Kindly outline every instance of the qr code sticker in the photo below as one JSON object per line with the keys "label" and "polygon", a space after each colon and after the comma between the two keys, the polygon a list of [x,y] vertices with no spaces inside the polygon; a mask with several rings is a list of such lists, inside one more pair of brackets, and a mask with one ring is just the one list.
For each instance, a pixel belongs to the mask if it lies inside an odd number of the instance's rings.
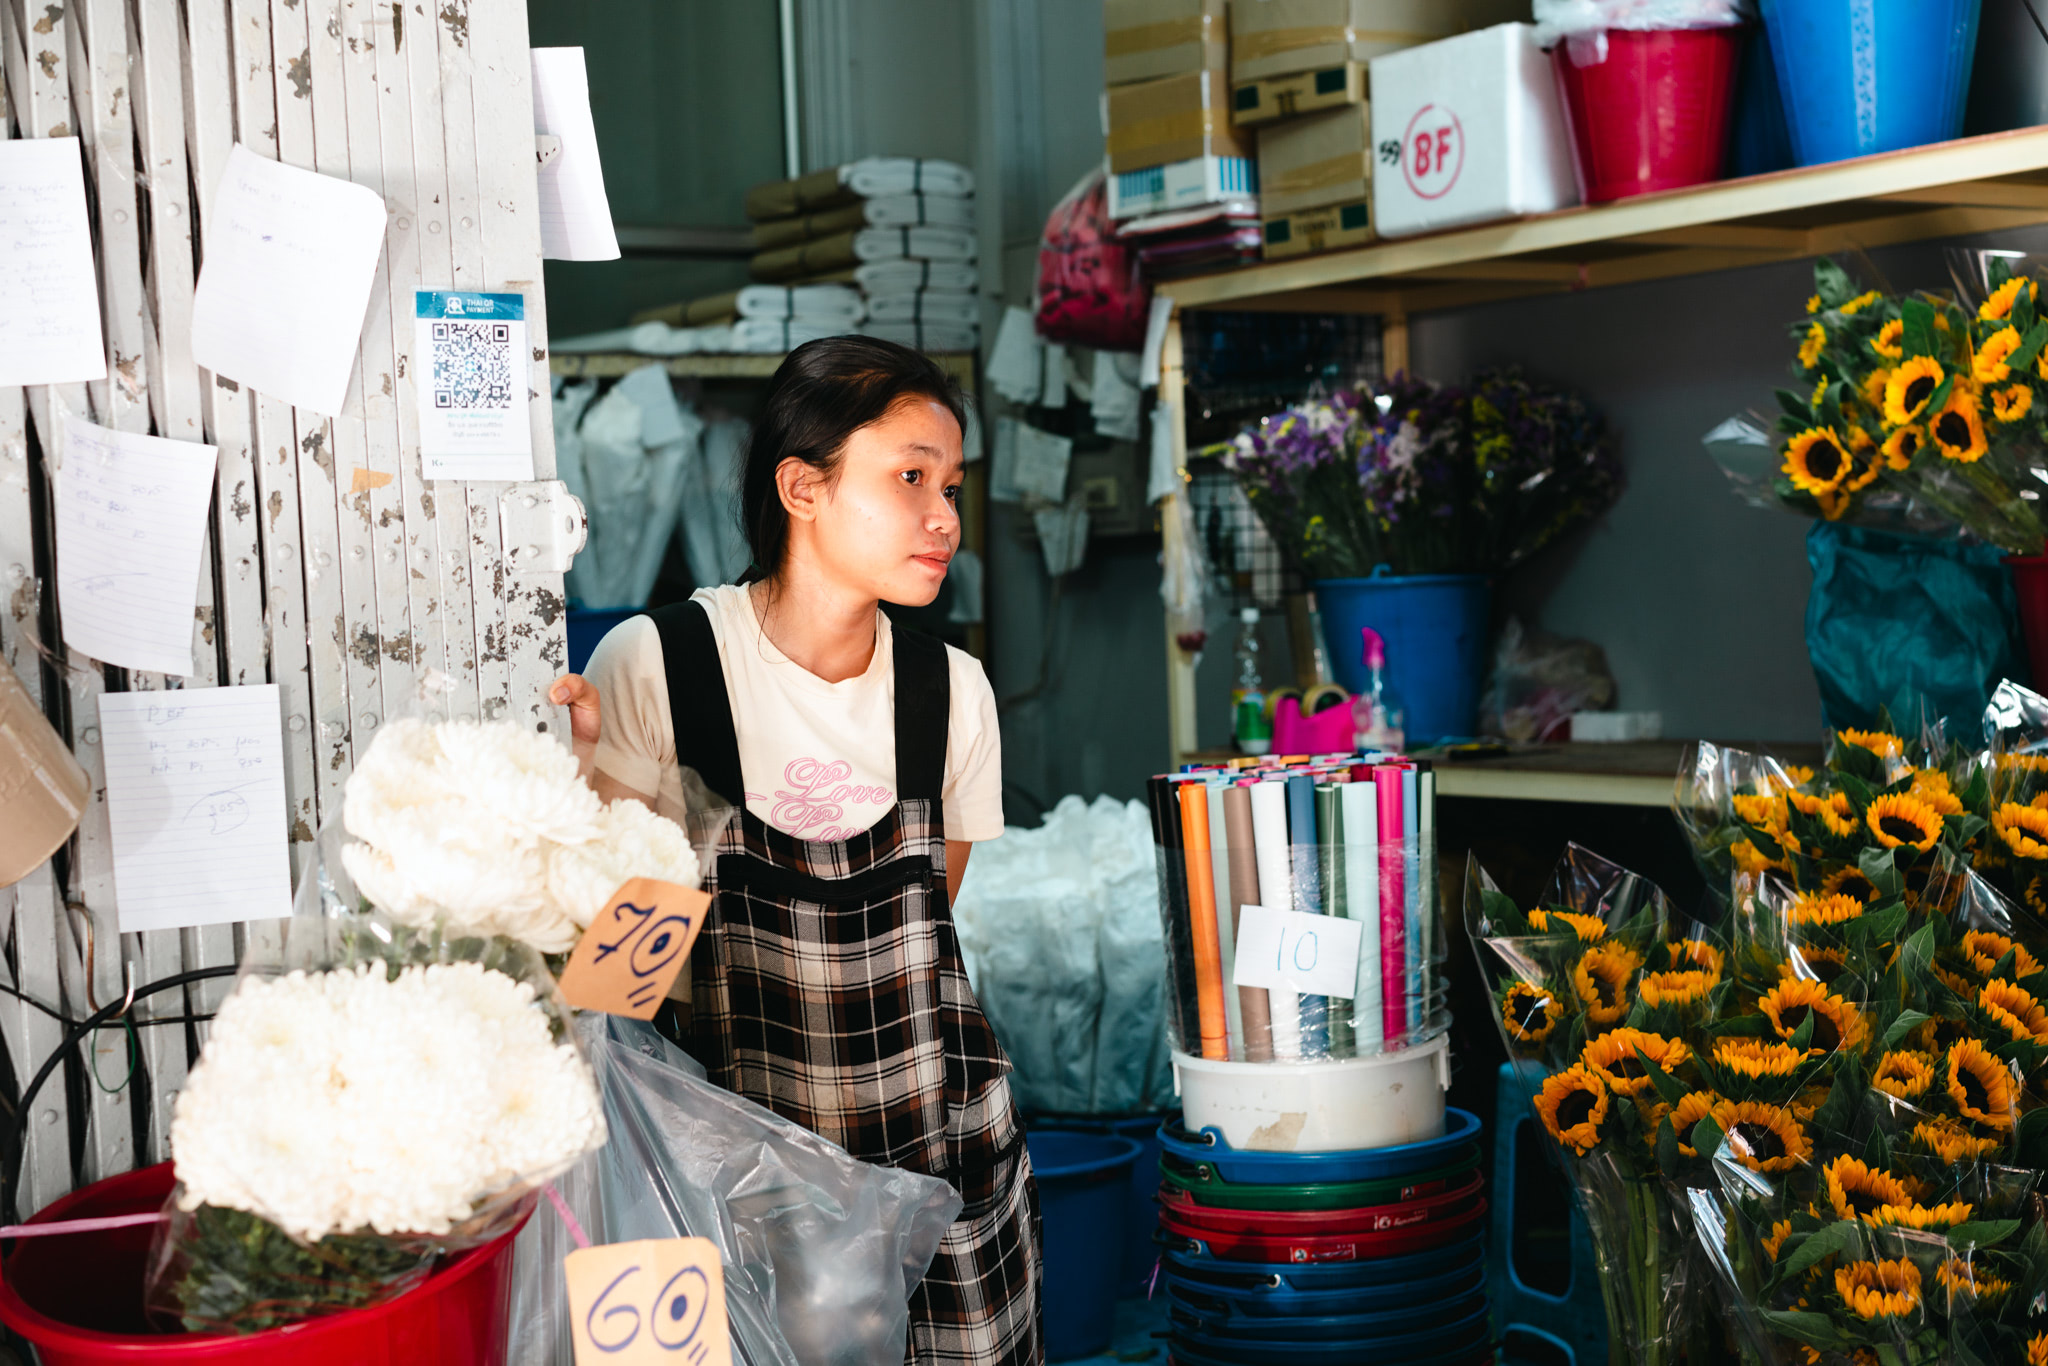
{"label": "qr code sticker", "polygon": [[435,408],[453,410],[491,410],[511,408],[513,398],[513,364],[510,326],[501,322],[436,321],[432,324],[433,360],[432,385]]}

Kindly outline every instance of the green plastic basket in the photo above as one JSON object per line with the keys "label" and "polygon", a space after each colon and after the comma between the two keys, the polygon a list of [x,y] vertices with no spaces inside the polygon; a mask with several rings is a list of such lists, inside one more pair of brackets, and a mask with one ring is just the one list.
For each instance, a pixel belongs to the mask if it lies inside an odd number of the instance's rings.
{"label": "green plastic basket", "polygon": [[1480,1148],[1473,1143],[1458,1150],[1451,1162],[1430,1170],[1400,1176],[1357,1182],[1293,1185],[1271,1184],[1235,1184],[1224,1181],[1210,1163],[1191,1163],[1170,1154],[1162,1155],[1159,1166],[1165,1184],[1187,1192],[1198,1203],[1219,1208],[1277,1212],[1290,1212],[1358,1208],[1395,1203],[1445,1189],[1480,1165]]}

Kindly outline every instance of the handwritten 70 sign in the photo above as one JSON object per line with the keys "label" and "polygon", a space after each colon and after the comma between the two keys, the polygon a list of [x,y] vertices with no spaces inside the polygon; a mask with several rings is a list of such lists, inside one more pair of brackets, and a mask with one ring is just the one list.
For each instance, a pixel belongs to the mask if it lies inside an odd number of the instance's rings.
{"label": "handwritten 70 sign", "polygon": [[695,1237],[601,1245],[570,1252],[565,1262],[576,1366],[605,1362],[623,1366],[732,1366],[720,1257],[713,1242]]}
{"label": "handwritten 70 sign", "polygon": [[623,884],[584,933],[572,953],[560,980],[561,995],[573,1007],[617,1014],[641,1020],[651,1019],[685,964],[711,899],[706,892],[652,879],[636,878]]}

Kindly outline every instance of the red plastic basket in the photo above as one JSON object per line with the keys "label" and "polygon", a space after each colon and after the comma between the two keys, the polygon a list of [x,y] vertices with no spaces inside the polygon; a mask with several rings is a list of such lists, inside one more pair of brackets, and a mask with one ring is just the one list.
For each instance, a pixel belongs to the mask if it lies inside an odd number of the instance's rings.
{"label": "red plastic basket", "polygon": [[1485,1214],[1486,1202],[1482,1199],[1446,1219],[1377,1232],[1352,1232],[1319,1236],[1293,1236],[1283,1233],[1256,1233],[1198,1229],[1181,1221],[1172,1210],[1163,1211],[1160,1224],[1168,1234],[1206,1245],[1210,1255],[1229,1261],[1293,1264],[1358,1261],[1425,1251],[1454,1242]]}
{"label": "red plastic basket", "polygon": [[1159,1202],[1176,1223],[1204,1234],[1225,1233],[1299,1237],[1382,1232],[1447,1220],[1462,1215],[1483,1190],[1484,1176],[1475,1171],[1468,1180],[1449,1191],[1397,1203],[1347,1209],[1281,1212],[1249,1210],[1203,1205],[1185,1191],[1162,1186]]}
{"label": "red plastic basket", "polygon": [[1593,203],[1705,183],[1721,177],[1742,31],[1741,27],[1647,31],[1607,30],[1607,60],[1582,67],[1574,61],[1571,41],[1560,42],[1551,55],[1570,132],[1575,171],[1583,200]]}
{"label": "red plastic basket", "polygon": [[[114,1230],[16,1240],[0,1262],[0,1321],[35,1345],[42,1366],[105,1366],[109,1363],[245,1362],[297,1366],[458,1366],[502,1362],[506,1356],[513,1242],[519,1229],[452,1259],[412,1291],[382,1304],[243,1336],[154,1333],[143,1315],[143,1282],[155,1226],[139,1225]],[[161,1208],[174,1186],[172,1165],[165,1163],[100,1181],[55,1201],[28,1222],[36,1223],[149,1212]]]}

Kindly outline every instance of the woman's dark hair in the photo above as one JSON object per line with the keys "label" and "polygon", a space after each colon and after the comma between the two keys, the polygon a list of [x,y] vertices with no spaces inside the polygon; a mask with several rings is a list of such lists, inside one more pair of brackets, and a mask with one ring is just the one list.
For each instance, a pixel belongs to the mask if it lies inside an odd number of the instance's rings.
{"label": "woman's dark hair", "polygon": [[847,441],[857,430],[884,418],[899,402],[921,398],[942,404],[967,431],[964,399],[956,381],[931,358],[914,349],[880,339],[848,335],[815,340],[792,350],[773,376],[748,447],[740,488],[740,516],[753,558],[753,577],[773,577],[780,569],[787,552],[789,521],[776,487],[776,472],[785,461],[794,457],[829,478],[836,469]]}

